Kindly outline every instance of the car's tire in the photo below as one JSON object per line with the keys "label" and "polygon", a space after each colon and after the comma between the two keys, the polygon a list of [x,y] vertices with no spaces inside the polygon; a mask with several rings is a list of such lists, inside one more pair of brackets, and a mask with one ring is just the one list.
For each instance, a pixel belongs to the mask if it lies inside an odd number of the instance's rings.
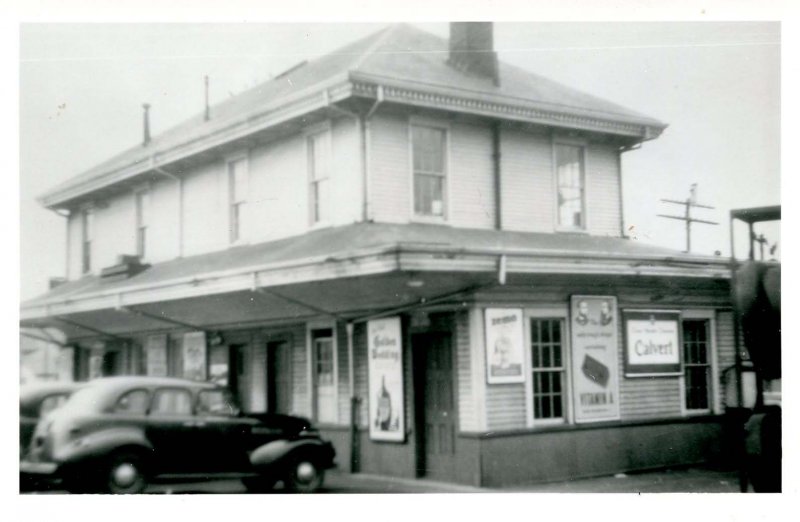
{"label": "car's tire", "polygon": [[307,457],[300,457],[291,460],[286,474],[284,480],[284,484],[287,491],[298,493],[312,493],[318,490],[322,485],[324,481],[324,471],[315,460]]}
{"label": "car's tire", "polygon": [[114,454],[108,459],[103,469],[103,481],[101,484],[105,492],[115,494],[134,494],[141,493],[146,489],[148,482],[145,461],[138,453],[131,451],[123,451]]}

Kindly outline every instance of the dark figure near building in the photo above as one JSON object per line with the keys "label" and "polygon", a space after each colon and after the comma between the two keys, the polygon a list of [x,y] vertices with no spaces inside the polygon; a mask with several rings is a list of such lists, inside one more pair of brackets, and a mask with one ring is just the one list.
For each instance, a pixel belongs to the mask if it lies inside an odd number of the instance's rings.
{"label": "dark figure near building", "polygon": [[748,478],[756,492],[781,492],[782,485],[781,466],[782,449],[781,444],[781,408],[776,406],[766,406],[763,411],[752,415],[745,425],[745,440],[747,457],[746,466]]}

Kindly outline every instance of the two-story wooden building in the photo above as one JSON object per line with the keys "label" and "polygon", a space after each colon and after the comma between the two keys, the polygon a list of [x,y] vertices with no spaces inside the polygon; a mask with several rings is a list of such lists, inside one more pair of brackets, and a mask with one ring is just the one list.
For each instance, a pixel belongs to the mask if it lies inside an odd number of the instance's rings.
{"label": "two-story wooden building", "polygon": [[77,380],[108,374],[167,374],[228,383],[247,410],[284,412],[308,416],[334,441],[343,469],[410,477],[422,476],[477,485],[496,486],[704,461],[712,457],[721,438],[721,374],[735,359],[726,263],[642,244],[624,237],[620,155],[663,132],[664,123],[498,61],[492,46],[492,24],[453,23],[449,42],[407,25],[392,26],[329,55],[303,64],[115,157],[43,195],[42,205],[68,213],[67,282],[22,305],[21,325],[59,328],[67,335]]}

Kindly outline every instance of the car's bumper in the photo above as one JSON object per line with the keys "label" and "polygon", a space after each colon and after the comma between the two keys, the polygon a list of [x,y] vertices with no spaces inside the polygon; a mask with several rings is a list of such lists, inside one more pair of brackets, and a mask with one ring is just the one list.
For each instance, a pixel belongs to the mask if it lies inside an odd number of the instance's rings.
{"label": "car's bumper", "polygon": [[47,462],[33,462],[24,460],[20,462],[20,473],[24,474],[40,476],[55,476],[58,471],[58,464]]}

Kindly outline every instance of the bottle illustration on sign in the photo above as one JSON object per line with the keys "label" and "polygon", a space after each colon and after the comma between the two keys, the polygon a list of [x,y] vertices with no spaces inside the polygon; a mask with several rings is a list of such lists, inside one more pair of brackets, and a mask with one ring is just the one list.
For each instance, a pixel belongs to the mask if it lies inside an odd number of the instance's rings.
{"label": "bottle illustration on sign", "polygon": [[377,401],[376,426],[380,431],[390,431],[392,428],[392,424],[391,420],[392,412],[391,397],[385,385],[385,374],[382,378],[381,390],[378,395]]}

